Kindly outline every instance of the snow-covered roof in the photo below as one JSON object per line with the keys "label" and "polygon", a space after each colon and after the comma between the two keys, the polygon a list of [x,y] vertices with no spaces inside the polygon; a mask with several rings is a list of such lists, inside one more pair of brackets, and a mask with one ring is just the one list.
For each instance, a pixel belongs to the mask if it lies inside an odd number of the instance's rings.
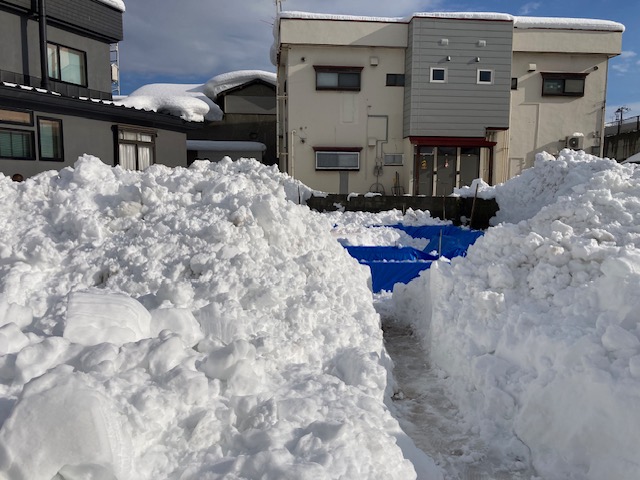
{"label": "snow-covered roof", "polygon": [[96,0],[101,3],[105,4],[122,12],[126,11],[125,10],[125,5],[124,0]]}
{"label": "snow-covered roof", "polygon": [[521,17],[503,13],[487,12],[418,12],[405,17],[377,17],[346,15],[324,14],[294,11],[279,12],[279,18],[304,19],[360,21],[395,23],[408,23],[414,18],[439,18],[454,19],[508,21],[513,22],[515,28],[523,28],[593,30],[616,31],[623,32],[625,28],[623,24],[614,21],[593,19],[575,18],[531,17]]}
{"label": "snow-covered roof", "polygon": [[222,152],[228,151],[241,152],[263,152],[268,148],[262,142],[240,141],[224,141],[202,140],[187,140],[187,150]]}
{"label": "snow-covered roof", "polygon": [[204,84],[162,84],[145,85],[136,90],[128,96],[115,101],[116,104],[141,109],[162,112],[166,112],[179,117],[187,121],[199,122],[210,121],[220,121],[223,117],[222,110],[203,92]]}
{"label": "snow-covered roof", "polygon": [[203,91],[209,97],[215,99],[222,93],[226,91],[251,82],[257,80],[261,80],[272,85],[276,86],[277,76],[275,73],[258,70],[240,70],[226,73],[215,76],[205,83]]}
{"label": "snow-covered roof", "polygon": [[260,80],[275,86],[277,77],[275,73],[258,70],[241,70],[226,73],[215,76],[203,84],[168,84],[164,83],[144,85],[129,95],[115,99],[116,104],[135,108],[169,113],[188,121],[200,122],[207,121],[221,121],[224,113],[214,101],[221,93],[256,80]]}

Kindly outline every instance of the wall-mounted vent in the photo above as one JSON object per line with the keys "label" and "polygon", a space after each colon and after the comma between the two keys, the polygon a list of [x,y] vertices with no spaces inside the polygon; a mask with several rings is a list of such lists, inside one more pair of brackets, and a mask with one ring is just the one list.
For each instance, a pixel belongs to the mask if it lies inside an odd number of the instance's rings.
{"label": "wall-mounted vent", "polygon": [[567,137],[566,138],[566,147],[575,150],[582,149],[583,147],[583,143],[584,137],[582,136],[569,136]]}

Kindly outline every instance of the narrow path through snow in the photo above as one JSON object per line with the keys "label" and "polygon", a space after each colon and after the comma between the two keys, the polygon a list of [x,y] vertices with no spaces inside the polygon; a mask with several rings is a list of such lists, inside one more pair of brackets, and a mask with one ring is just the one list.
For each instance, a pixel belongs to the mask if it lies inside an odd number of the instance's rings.
{"label": "narrow path through snow", "polygon": [[383,325],[386,349],[395,363],[394,374],[399,391],[394,398],[395,413],[403,429],[413,440],[416,446],[432,457],[444,471],[446,480],[527,480],[535,478],[535,472],[530,466],[522,463],[514,466],[512,461],[501,459],[479,436],[474,435],[451,401],[445,384],[438,372],[427,363],[427,357],[419,341],[413,334],[411,327],[399,324],[391,319],[383,317]]}

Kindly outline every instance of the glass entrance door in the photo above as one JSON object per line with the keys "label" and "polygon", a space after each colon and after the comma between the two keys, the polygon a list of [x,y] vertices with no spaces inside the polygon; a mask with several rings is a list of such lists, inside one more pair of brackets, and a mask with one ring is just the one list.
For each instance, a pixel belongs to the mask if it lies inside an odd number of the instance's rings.
{"label": "glass entrance door", "polygon": [[435,147],[418,146],[416,151],[415,160],[415,165],[414,169],[415,173],[415,195],[433,196],[433,177],[435,153]]}

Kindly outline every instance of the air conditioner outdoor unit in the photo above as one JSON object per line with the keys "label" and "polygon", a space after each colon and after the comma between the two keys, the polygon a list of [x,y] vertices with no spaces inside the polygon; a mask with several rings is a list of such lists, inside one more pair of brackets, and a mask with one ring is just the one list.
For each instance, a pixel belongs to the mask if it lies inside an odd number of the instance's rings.
{"label": "air conditioner outdoor unit", "polygon": [[566,139],[566,147],[574,150],[578,150],[583,148],[583,143],[584,137],[582,136],[567,136]]}

